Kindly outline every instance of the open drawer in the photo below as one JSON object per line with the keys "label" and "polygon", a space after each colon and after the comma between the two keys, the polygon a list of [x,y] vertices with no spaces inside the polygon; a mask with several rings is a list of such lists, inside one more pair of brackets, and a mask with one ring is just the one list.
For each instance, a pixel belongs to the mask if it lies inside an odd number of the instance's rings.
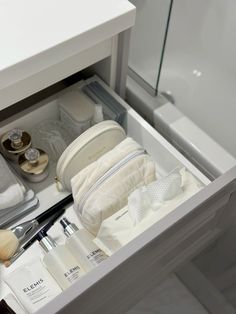
{"label": "open drawer", "polygon": [[[137,141],[153,158],[156,162],[162,175],[167,174],[178,166],[184,167],[201,183],[202,187],[197,193],[175,208],[162,216],[150,227],[116,252],[93,270],[89,272],[36,313],[49,314],[58,312],[63,313],[123,313],[153,287],[166,275],[175,269],[181,264],[195,255],[208,244],[217,237],[225,225],[227,218],[230,219],[232,211],[231,195],[236,189],[236,167],[212,182],[207,178],[156,131],[124,101],[96,76],[87,80],[86,82],[97,81],[128,111],[123,124],[127,134]],[[47,119],[58,119],[58,97],[67,91],[63,91],[39,103],[1,123],[0,128],[1,134],[17,126],[31,131],[35,123]],[[21,221],[27,220],[42,212],[66,196],[67,194],[58,191],[54,182],[55,169],[51,169],[51,173],[48,179],[39,184],[32,184],[32,188],[36,190],[40,203],[40,207]],[[1,277],[27,262],[33,256],[41,256],[41,250],[36,242],[13,264],[7,269],[1,268]],[[65,241],[58,223],[48,232],[60,241]],[[1,297],[8,293],[8,288],[1,278]],[[71,206],[67,212],[69,218],[76,219]],[[69,87],[73,89],[81,88],[83,81]]]}

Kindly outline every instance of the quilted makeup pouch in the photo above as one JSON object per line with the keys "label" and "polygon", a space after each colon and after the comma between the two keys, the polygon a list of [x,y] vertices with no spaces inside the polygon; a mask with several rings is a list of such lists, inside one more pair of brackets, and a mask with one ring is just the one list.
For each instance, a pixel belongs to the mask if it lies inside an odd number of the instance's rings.
{"label": "quilted makeup pouch", "polygon": [[92,234],[96,235],[103,220],[109,217],[122,208],[127,205],[129,195],[137,188],[148,184],[156,179],[155,170],[155,164],[151,157],[147,154],[143,148],[131,138],[127,137],[114,148],[89,165],[72,178],[71,183],[74,200],[74,208],[82,223]]}

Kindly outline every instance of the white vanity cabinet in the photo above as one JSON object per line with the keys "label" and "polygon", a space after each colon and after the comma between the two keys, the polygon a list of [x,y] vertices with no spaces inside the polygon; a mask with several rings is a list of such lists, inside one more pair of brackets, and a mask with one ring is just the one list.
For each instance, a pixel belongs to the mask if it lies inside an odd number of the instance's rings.
{"label": "white vanity cabinet", "polygon": [[[135,18],[135,7],[126,0],[88,0],[84,1],[80,0],[59,1],[55,0],[49,1],[45,0],[33,2],[29,0],[18,1],[14,0],[1,1],[0,19],[0,41],[1,45],[0,58],[0,109],[3,109],[65,78],[105,58],[110,59],[102,65],[101,71],[111,86],[115,87],[117,76],[122,75],[127,62],[123,58],[129,57],[125,50],[128,45],[123,45],[124,41],[128,42],[129,30],[134,24]],[[119,82],[116,87],[119,91]]]}
{"label": "white vanity cabinet", "polygon": [[[125,81],[127,66],[129,34],[135,18],[135,9],[127,0],[96,0],[38,1],[26,0],[18,1],[8,0],[1,3],[0,17],[1,35],[0,66],[0,109],[2,110],[23,99],[89,66],[91,71],[98,74],[107,84],[95,76],[89,80],[98,80],[110,94],[118,100],[127,110],[125,125],[127,133],[143,146],[163,168],[166,173],[179,165],[186,167],[204,186],[200,191],[162,218],[151,227],[118,251],[66,290],[40,310],[37,314],[66,313],[123,313],[139,300],[165,276],[191,258],[215,239],[225,228],[233,213],[236,187],[236,168],[232,169],[212,182],[185,158],[125,102],[117,94],[124,95]],[[0,124],[1,133],[15,126],[30,127],[39,120],[54,117],[55,113],[53,105],[54,97],[22,112],[17,112],[17,106],[13,107],[16,113]],[[23,219],[28,219],[41,212],[63,197],[53,184],[39,192],[40,208]]]}

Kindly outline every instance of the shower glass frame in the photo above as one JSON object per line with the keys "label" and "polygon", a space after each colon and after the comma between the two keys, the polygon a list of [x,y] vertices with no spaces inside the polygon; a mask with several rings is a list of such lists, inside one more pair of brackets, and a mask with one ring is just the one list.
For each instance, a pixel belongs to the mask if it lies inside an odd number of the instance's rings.
{"label": "shower glass frame", "polygon": [[[169,24],[170,22],[172,6],[174,0],[157,0],[135,0],[130,0],[137,8],[136,24],[132,31],[131,38],[130,51],[129,62],[128,75],[144,88],[147,92],[153,96],[156,96],[158,93],[158,86],[160,78],[162,65],[164,56]],[[137,68],[135,64],[142,63],[142,56],[139,51],[143,49],[137,49],[141,42],[146,42],[148,48],[154,49],[151,46],[150,37],[153,43],[157,42],[159,47],[155,47],[156,49],[153,54],[156,59],[152,62],[156,69],[154,72],[154,78],[150,79],[145,78],[145,75],[141,74],[142,70]],[[159,6],[160,10],[156,10],[152,12],[156,16],[156,20],[149,19],[150,24],[145,26],[143,23],[146,21],[146,17],[149,12],[150,15],[151,5]],[[151,31],[155,32],[156,28],[154,24],[158,22],[156,21],[160,21],[159,38],[159,42],[156,37],[151,38]],[[143,59],[147,59],[147,54],[143,54]],[[164,13],[161,17],[157,15],[164,11],[165,15]]]}

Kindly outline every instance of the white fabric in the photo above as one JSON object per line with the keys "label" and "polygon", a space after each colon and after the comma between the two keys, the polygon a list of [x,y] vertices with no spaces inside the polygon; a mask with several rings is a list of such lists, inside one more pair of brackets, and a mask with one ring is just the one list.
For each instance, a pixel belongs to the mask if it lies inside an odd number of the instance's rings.
{"label": "white fabric", "polygon": [[182,182],[182,192],[172,199],[163,202],[158,210],[148,210],[145,217],[136,225],[134,225],[132,220],[129,215],[128,206],[123,208],[113,215],[102,222],[100,229],[94,241],[106,254],[110,256],[119,249],[126,244],[157,222],[174,210],[182,203],[196,193],[201,189],[202,185],[191,173],[184,169],[181,170]]}
{"label": "white fabric", "polygon": [[180,170],[176,170],[171,173],[165,177],[153,182],[146,186],[139,188],[132,192],[128,199],[128,208],[130,217],[134,224],[138,223],[148,214],[149,210],[157,210],[161,207],[162,203],[175,197],[182,192],[181,183],[182,185],[182,177],[179,171]]}
{"label": "white fabric", "polygon": [[24,199],[25,188],[23,186],[18,180],[11,170],[10,169],[7,164],[3,157],[0,154],[0,178],[1,176],[0,185],[0,210],[1,210],[12,207],[22,202]]}
{"label": "white fabric", "polygon": [[20,185],[20,184],[16,183],[18,184],[13,184],[13,185],[8,187],[7,189],[0,194],[0,210],[12,207],[22,202],[24,198],[24,191]]}
{"label": "white fabric", "polygon": [[82,205],[85,194],[93,188],[95,183],[103,176],[114,166],[131,153],[138,151],[143,149],[135,141],[130,138],[127,138],[119,144],[113,149],[88,166],[77,174],[71,181],[72,190],[75,204],[74,207],[77,214],[86,228],[92,233],[96,235],[103,220],[109,217],[127,204],[128,198],[131,192],[141,186],[146,185],[155,180],[155,164],[149,155],[143,153],[142,155],[137,156],[122,166],[119,170],[108,176],[108,178],[103,182],[87,197],[83,207]]}
{"label": "white fabric", "polygon": [[132,139],[128,137],[124,140],[113,149],[100,157],[100,158],[89,165],[83,169],[71,179],[72,190],[75,202],[78,203],[85,192],[103,175],[113,166],[128,154],[136,150],[142,148]]}

